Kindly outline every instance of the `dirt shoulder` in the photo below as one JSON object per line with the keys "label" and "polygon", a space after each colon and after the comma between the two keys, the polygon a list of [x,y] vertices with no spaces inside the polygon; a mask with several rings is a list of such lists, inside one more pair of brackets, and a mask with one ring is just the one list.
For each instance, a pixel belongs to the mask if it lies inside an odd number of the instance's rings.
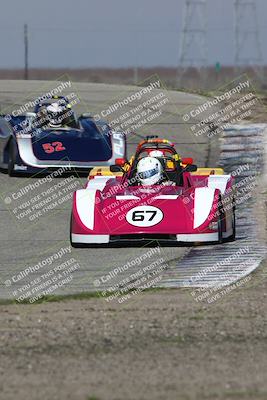
{"label": "dirt shoulder", "polygon": [[42,399],[102,400],[149,399],[265,399],[267,395],[266,371],[267,363],[267,342],[266,338],[267,310],[266,306],[267,290],[265,266],[262,266],[252,277],[249,283],[240,289],[236,289],[222,299],[210,305],[205,305],[194,300],[189,290],[165,290],[140,294],[133,300],[122,304],[112,303],[97,298],[30,305],[4,305],[0,307],[1,363],[1,375],[0,398],[5,400],[17,398]]}

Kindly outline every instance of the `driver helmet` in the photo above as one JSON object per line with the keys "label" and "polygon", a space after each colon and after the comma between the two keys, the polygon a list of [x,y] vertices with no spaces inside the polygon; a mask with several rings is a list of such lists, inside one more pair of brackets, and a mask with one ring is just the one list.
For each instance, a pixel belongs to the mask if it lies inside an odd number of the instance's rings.
{"label": "driver helmet", "polygon": [[162,151],[158,150],[152,150],[149,154],[149,156],[154,157],[164,157],[164,153]]}
{"label": "driver helmet", "polygon": [[55,127],[60,127],[62,124],[65,117],[65,107],[62,106],[55,102],[49,105],[46,110],[47,112],[47,116],[49,123],[50,126]]}
{"label": "driver helmet", "polygon": [[154,185],[160,182],[162,178],[163,173],[162,168],[160,161],[156,158],[149,156],[143,158],[138,162],[137,169],[137,175],[138,179],[142,185],[147,186]]}

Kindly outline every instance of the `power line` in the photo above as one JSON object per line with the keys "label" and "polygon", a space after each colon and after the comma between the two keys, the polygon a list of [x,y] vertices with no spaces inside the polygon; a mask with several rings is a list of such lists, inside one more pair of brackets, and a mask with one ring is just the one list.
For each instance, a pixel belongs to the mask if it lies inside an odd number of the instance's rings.
{"label": "power line", "polygon": [[26,24],[24,24],[24,65],[25,63],[24,70],[24,79],[27,80],[28,80],[28,25]]}

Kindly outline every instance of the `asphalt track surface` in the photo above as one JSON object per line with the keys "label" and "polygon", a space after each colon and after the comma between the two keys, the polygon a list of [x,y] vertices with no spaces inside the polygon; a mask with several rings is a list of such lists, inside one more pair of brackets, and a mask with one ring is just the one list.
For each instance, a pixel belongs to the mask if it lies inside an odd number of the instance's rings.
{"label": "asphalt track surface", "polygon": [[[158,252],[150,253],[142,262],[137,258],[148,253],[149,249],[145,247],[72,249],[69,254],[69,229],[71,205],[71,199],[62,202],[56,207],[31,221],[28,215],[18,217],[18,206],[34,199],[40,194],[45,200],[49,195],[51,189],[60,182],[66,187],[66,177],[54,179],[50,182],[45,182],[18,198],[18,194],[23,192],[24,188],[42,178],[10,177],[4,173],[0,173],[1,196],[0,201],[0,298],[14,298],[23,297],[29,288],[46,283],[57,273],[69,270],[55,279],[65,280],[60,287],[51,293],[69,294],[93,290],[102,290],[99,284],[101,277],[106,276],[105,280],[110,279],[109,272],[119,267],[125,266],[128,262],[132,262],[130,269],[131,274],[155,260],[161,255],[167,265],[177,265],[182,256],[188,252],[190,248],[182,247],[169,247],[161,248]],[[217,138],[209,144],[206,136],[196,137],[190,132],[188,124],[184,122],[182,116],[187,109],[202,104],[205,99],[201,96],[162,89],[155,89],[156,94],[164,91],[164,96],[168,97],[168,101],[162,108],[162,112],[159,118],[154,119],[151,124],[147,124],[137,131],[138,136],[129,136],[128,141],[128,155],[133,152],[140,138],[148,134],[156,134],[175,142],[178,152],[183,156],[193,156],[196,163],[200,166],[215,166],[219,154]],[[70,89],[61,94],[67,94],[71,91],[77,93],[81,101],[74,109],[78,112],[87,112],[96,113],[107,108],[118,99],[122,99],[134,92],[138,91],[141,87],[121,86],[99,84],[73,83]],[[2,113],[9,113],[30,100],[34,99],[59,85],[59,82],[21,81],[0,81],[0,101]],[[87,178],[74,175],[73,189],[67,188],[68,194],[83,185]],[[138,106],[145,100],[142,98],[125,107],[125,111]],[[20,274],[24,270],[37,265],[36,269]],[[17,199],[13,201],[13,193],[17,193]],[[66,263],[63,267],[56,269],[61,263]],[[48,274],[54,267],[53,274]]]}

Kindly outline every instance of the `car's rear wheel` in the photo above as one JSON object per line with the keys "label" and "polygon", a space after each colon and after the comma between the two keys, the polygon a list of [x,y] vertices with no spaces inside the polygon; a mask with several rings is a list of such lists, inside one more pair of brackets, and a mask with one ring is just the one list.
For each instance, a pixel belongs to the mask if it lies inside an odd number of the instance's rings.
{"label": "car's rear wheel", "polygon": [[234,241],[236,237],[236,221],[235,208],[236,210],[235,204],[235,200],[233,200],[232,211],[232,229],[233,233],[232,234],[229,238],[228,240],[230,241]]}
{"label": "car's rear wheel", "polygon": [[69,234],[69,238],[71,246],[74,247],[73,245],[72,238],[72,212],[71,214],[70,221]]}

